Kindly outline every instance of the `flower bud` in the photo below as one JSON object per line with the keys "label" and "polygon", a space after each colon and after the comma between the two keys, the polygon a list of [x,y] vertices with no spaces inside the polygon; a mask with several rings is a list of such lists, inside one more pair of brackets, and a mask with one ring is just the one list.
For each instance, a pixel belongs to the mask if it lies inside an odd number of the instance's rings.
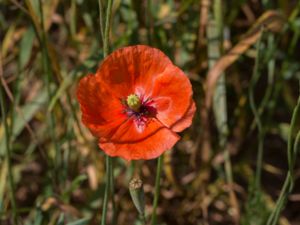
{"label": "flower bud", "polygon": [[144,200],[144,193],[142,180],[138,178],[134,178],[130,181],[129,185],[129,189],[131,197],[136,208],[141,216],[144,216],[145,201]]}

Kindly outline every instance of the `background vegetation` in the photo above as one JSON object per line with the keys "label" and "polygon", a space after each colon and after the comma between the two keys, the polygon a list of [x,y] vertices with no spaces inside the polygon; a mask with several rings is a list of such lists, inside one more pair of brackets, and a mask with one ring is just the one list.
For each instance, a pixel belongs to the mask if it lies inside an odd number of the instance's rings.
{"label": "background vegetation", "polygon": [[[192,82],[197,109],[193,125],[183,133],[181,141],[164,155],[157,224],[233,224],[256,225],[273,224],[292,225],[300,224],[300,167],[297,161],[300,137],[299,130],[300,106],[299,99],[300,57],[300,2],[296,0],[222,0],[122,0],[115,0],[113,5],[110,38],[110,51],[127,45],[146,44],[159,48],[169,56],[173,62],[184,70]],[[89,72],[94,72],[103,58],[102,40],[99,17],[99,1],[91,0],[0,0],[0,50],[1,106],[0,146],[0,224],[78,224],[99,224],[105,181],[105,165],[104,154],[98,149],[96,139],[82,126],[75,91],[78,80]],[[140,224],[137,211],[130,198],[128,183],[133,176],[140,176],[144,184],[147,215],[151,214],[155,179],[156,160],[128,162],[117,158],[113,159],[115,180],[114,201],[109,203],[108,224]],[[107,3],[102,1],[104,9]]]}

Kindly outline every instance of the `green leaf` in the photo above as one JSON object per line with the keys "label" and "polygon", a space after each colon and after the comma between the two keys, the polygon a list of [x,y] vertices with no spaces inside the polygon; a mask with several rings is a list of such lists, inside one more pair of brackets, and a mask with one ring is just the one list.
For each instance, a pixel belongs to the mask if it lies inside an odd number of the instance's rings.
{"label": "green leaf", "polygon": [[35,218],[34,221],[34,225],[41,225],[43,221],[43,214],[40,208],[38,207],[36,210]]}
{"label": "green leaf", "polygon": [[84,219],[80,219],[66,224],[69,225],[85,225],[89,223],[90,219],[91,218],[82,218]]}
{"label": "green leaf", "polygon": [[57,225],[63,225],[64,224],[64,220],[65,218],[64,213],[61,213],[56,224]]}
{"label": "green leaf", "polygon": [[[22,113],[17,112],[16,115],[15,121],[12,134],[13,135],[12,140],[13,141],[21,132],[24,128],[27,122],[31,120],[34,116],[38,110],[39,110],[44,106],[47,101],[47,93],[46,88],[43,88],[37,95],[33,100],[22,107],[21,106],[21,111]],[[1,137],[0,142],[0,156],[4,156],[5,152],[5,138]]]}
{"label": "green leaf", "polygon": [[70,188],[66,190],[63,194],[63,198],[66,199],[68,199],[71,193],[77,189],[81,184],[84,181],[88,179],[86,174],[82,174],[78,176],[72,181]]}
{"label": "green leaf", "polygon": [[0,179],[0,213],[2,213],[4,209],[4,199],[3,197],[5,192],[5,188],[7,180],[7,175],[8,169],[7,164],[7,160],[2,160],[4,161],[1,161]]}
{"label": "green leaf", "polygon": [[19,64],[21,69],[23,69],[25,67],[29,60],[31,55],[32,51],[33,42],[35,37],[35,33],[33,28],[31,25],[28,30],[25,33],[21,40],[20,47]]}

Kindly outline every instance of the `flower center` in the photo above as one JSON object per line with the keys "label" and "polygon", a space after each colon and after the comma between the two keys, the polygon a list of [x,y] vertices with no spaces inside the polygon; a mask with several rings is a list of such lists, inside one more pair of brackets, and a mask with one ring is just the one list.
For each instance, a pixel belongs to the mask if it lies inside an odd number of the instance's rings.
{"label": "flower center", "polygon": [[135,94],[129,94],[131,95],[127,96],[126,102],[129,108],[136,112],[139,112],[141,105],[142,105],[141,102],[140,98]]}
{"label": "flower center", "polygon": [[150,121],[151,121],[151,119],[155,117],[157,113],[157,111],[155,107],[154,101],[150,98],[145,99],[144,96],[140,97],[136,94],[131,94],[126,97],[127,98],[121,99],[121,103],[123,104],[124,108],[124,113],[127,114],[128,118],[132,118],[140,132],[142,132]]}

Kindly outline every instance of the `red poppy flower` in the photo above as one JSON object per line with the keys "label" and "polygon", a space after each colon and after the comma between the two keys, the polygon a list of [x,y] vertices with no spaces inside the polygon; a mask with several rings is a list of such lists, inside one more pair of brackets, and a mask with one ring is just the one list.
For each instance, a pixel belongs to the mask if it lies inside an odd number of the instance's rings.
{"label": "red poppy flower", "polygon": [[168,57],[158,49],[153,48],[146,46],[139,45],[122,48],[115,51],[105,59],[97,71],[95,75],[90,74],[81,79],[77,91],[77,96],[82,113],[82,121],[87,128],[91,131],[93,135],[99,138],[99,147],[107,154],[111,156],[119,156],[127,160],[148,159],[156,158],[168,149],[172,148],[180,138],[176,133],[181,131],[191,125],[192,119],[195,112],[195,104],[192,98],[192,89],[188,78],[179,68],[172,64]]}

